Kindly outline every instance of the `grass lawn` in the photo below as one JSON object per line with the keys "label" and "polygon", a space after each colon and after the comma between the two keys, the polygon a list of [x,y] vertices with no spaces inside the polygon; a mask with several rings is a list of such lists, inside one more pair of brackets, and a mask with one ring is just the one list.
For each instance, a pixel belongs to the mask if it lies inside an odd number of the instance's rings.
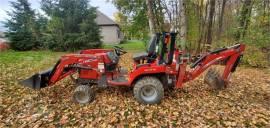
{"label": "grass lawn", "polygon": [[[62,55],[66,53],[62,52],[58,52],[46,51],[31,51],[21,52],[9,50],[10,51],[0,52],[0,63],[5,64],[12,64],[25,62],[27,61],[35,63],[39,63],[41,61],[47,60],[47,62],[53,58],[58,58]],[[145,51],[145,46],[144,42],[140,41],[127,41],[126,43],[120,44],[115,44],[122,47],[129,52],[136,52]],[[103,48],[106,48],[109,49],[116,45],[103,45]]]}
{"label": "grass lawn", "polygon": [[[132,40],[128,41],[124,43],[120,44],[115,44],[118,46],[120,46],[124,48],[124,50],[130,51],[132,52],[141,51],[145,51],[145,43],[142,41],[135,40]],[[114,45],[115,47],[115,45],[105,44],[104,43],[103,48],[113,48]]]}
{"label": "grass lawn", "polygon": [[47,58],[51,58],[55,56],[59,56],[65,53],[61,52],[57,52],[47,51],[31,51],[21,52],[15,51],[9,50],[11,51],[8,51],[0,53],[0,62],[3,63],[19,63],[25,61],[29,61],[36,62],[41,61]]}

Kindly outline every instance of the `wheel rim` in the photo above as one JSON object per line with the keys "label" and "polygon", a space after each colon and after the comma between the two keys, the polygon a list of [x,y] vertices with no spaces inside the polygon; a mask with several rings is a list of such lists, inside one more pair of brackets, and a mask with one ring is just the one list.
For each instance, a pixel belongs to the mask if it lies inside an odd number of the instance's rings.
{"label": "wheel rim", "polygon": [[88,97],[87,93],[83,92],[77,92],[75,95],[76,102],[77,101],[80,103],[87,103],[89,99],[89,95]]}
{"label": "wheel rim", "polygon": [[142,87],[141,92],[140,94],[142,99],[146,101],[153,101],[155,98],[156,100],[157,94],[158,96],[156,88],[154,86],[150,85],[144,85],[146,86]]}

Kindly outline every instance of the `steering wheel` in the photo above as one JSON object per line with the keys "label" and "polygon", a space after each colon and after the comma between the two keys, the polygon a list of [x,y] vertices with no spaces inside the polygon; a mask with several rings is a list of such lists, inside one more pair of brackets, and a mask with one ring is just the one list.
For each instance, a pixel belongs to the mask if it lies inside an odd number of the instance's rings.
{"label": "steering wheel", "polygon": [[126,54],[127,53],[124,49],[123,51],[123,47],[115,46],[113,46],[114,50],[114,51],[116,54],[116,55],[120,56]]}

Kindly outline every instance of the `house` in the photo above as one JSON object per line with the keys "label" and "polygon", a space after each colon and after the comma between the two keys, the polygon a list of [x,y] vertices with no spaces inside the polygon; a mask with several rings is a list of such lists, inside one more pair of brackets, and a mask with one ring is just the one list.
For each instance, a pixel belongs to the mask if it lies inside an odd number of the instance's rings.
{"label": "house", "polygon": [[98,10],[97,11],[97,16],[96,21],[98,25],[99,25],[101,30],[102,42],[106,44],[116,44],[120,43],[120,42],[123,38],[123,37],[118,24],[107,16]]}
{"label": "house", "polygon": [[9,46],[8,41],[5,37],[4,33],[2,32],[0,32],[0,52],[3,51],[7,50],[8,48],[9,50]]}

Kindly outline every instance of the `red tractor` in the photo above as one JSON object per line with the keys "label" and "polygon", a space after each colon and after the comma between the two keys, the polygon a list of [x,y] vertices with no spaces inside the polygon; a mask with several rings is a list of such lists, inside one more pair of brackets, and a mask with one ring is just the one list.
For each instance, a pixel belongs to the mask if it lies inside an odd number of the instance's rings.
{"label": "red tractor", "polygon": [[60,80],[68,76],[72,76],[73,74],[78,73],[78,78],[71,77],[74,82],[78,85],[73,96],[76,102],[81,103],[87,103],[93,101],[95,92],[94,91],[93,86],[101,87],[114,86],[125,86],[133,88],[134,96],[138,102],[145,104],[153,104],[160,103],[164,94],[164,88],[181,88],[184,83],[194,79],[209,67],[215,64],[225,64],[224,72],[220,75],[216,70],[209,70],[205,77],[205,81],[210,85],[217,88],[224,88],[229,82],[229,76],[235,71],[238,64],[245,49],[245,45],[239,44],[229,47],[218,49],[203,55],[192,64],[188,72],[186,69],[189,59],[184,52],[176,48],[176,33],[160,33],[154,34],[149,43],[149,45],[146,53],[136,54],[133,58],[134,62],[132,71],[128,73],[126,70],[118,65],[119,60],[121,56],[126,53],[121,47],[115,46],[114,49],[95,49],[83,50],[78,54],[70,54],[62,56],[53,68],[47,71],[33,75],[33,76],[21,82],[24,85],[35,89],[39,89],[53,85]]}

